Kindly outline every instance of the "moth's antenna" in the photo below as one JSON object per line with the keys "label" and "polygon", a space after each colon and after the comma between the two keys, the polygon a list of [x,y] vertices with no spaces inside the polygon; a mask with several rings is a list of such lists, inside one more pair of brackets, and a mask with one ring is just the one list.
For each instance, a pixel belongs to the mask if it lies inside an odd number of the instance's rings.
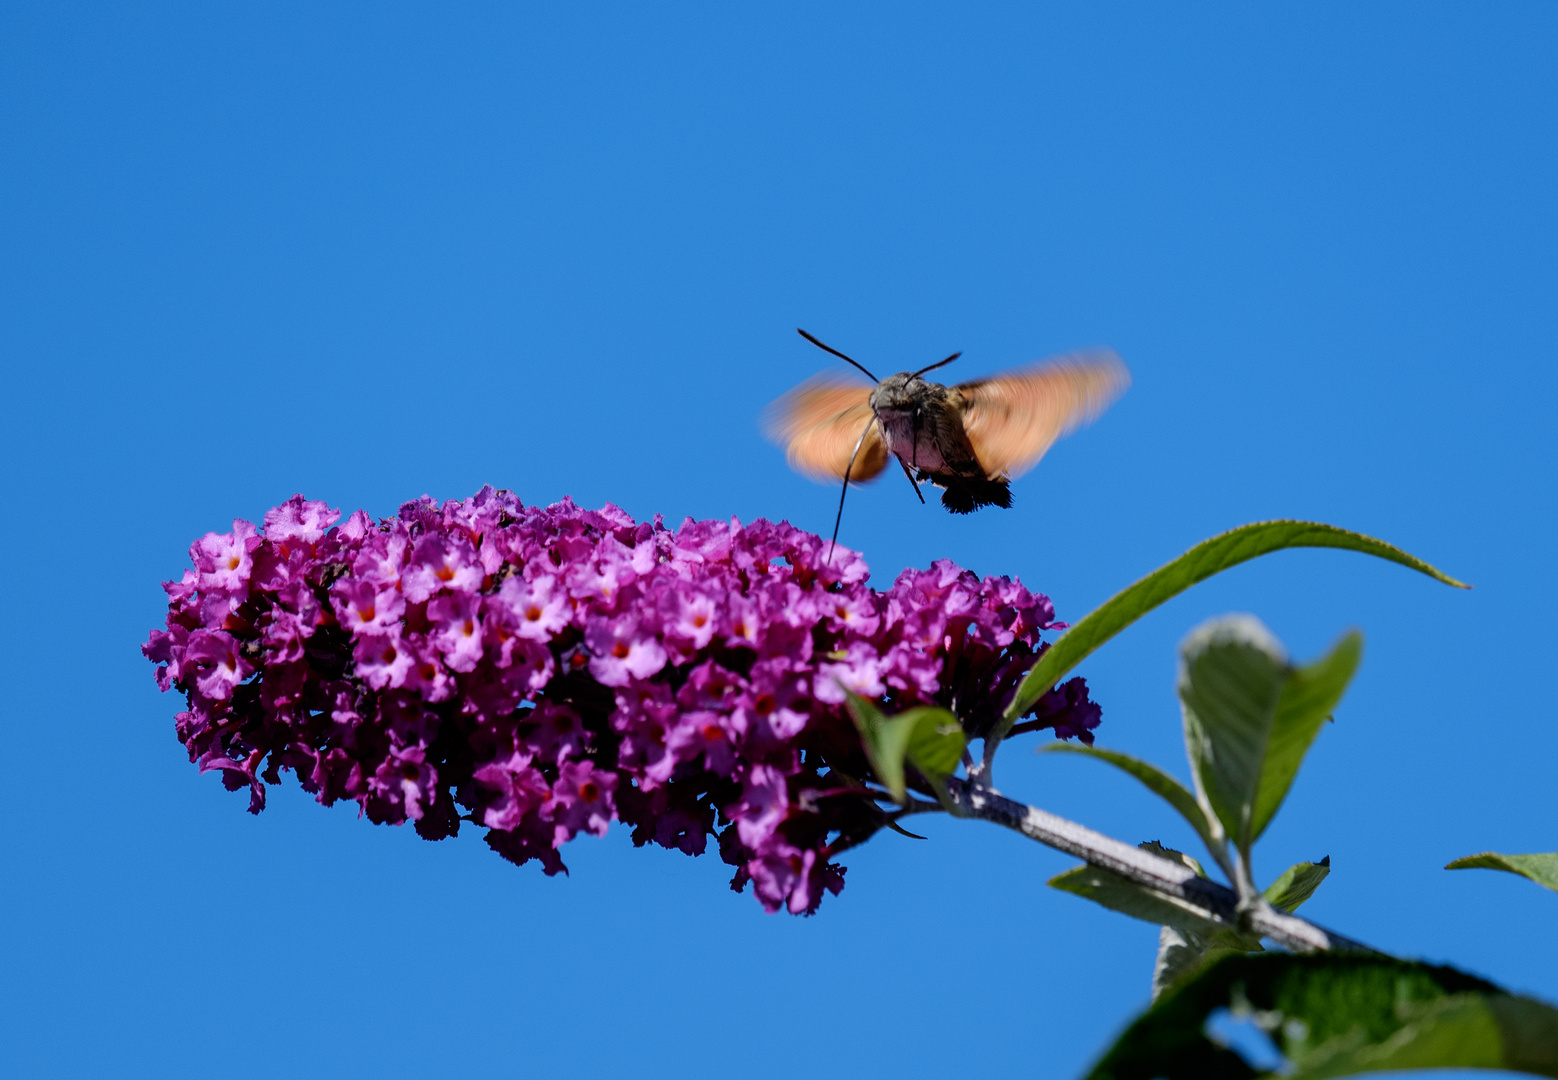
{"label": "moth's antenna", "polygon": [[921,369],[913,373],[913,377],[919,377],[925,373],[939,368],[949,364],[961,356],[961,352],[957,352],[941,361]]}
{"label": "moth's antenna", "polygon": [[869,434],[872,425],[876,422],[874,415],[862,431],[849,460],[844,477],[840,501],[828,554],[825,565],[830,566],[838,532],[840,527],[844,502],[847,494],[849,480],[854,464],[863,444],[865,437]]}
{"label": "moth's antenna", "polygon": [[820,341],[803,329],[797,328],[797,332],[807,340],[813,344],[827,352],[848,362],[861,371],[874,382],[881,382],[878,378],[862,365],[850,357]]}

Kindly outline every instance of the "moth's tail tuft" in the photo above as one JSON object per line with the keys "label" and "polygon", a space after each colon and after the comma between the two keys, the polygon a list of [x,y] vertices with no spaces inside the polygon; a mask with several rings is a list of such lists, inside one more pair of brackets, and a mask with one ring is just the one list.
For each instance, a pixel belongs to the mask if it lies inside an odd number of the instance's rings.
{"label": "moth's tail tuft", "polygon": [[1008,482],[1005,478],[989,479],[978,479],[943,475],[931,478],[936,482],[945,486],[941,499],[942,505],[950,512],[956,514],[967,514],[986,506],[1011,507],[1011,495]]}

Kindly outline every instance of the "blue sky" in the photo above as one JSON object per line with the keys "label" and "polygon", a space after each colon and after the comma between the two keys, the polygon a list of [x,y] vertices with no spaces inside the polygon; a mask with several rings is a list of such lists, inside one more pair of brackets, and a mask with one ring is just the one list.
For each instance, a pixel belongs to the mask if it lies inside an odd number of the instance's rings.
{"label": "blue sky", "polygon": [[[791,474],[756,424],[765,403],[832,361],[794,335],[801,325],[883,373],[963,352],[961,379],[1085,345],[1114,346],[1136,377],[1124,400],[1014,485],[1015,508],[954,519],[888,480],[851,495],[841,538],[866,553],[879,584],[937,557],[1024,579],[1072,619],[1201,538],[1252,519],[1312,518],[1383,536],[1477,586],[1460,594],[1400,568],[1339,552],[1286,553],[1234,571],[1155,612],[1083,666],[1105,714],[1098,741],[1185,772],[1173,682],[1176,643],[1204,618],[1253,611],[1303,658],[1355,625],[1369,638],[1363,668],[1257,855],[1260,875],[1330,854],[1334,873],[1305,911],[1354,937],[1558,1000],[1558,898],[1510,876],[1439,869],[1473,850],[1558,850],[1554,799],[1554,362],[1558,336],[1558,11],[1548,5],[850,5],[688,6],[139,5],[133,9],[13,3],[0,13],[0,450],[13,526],[2,533],[6,655],[0,1063],[18,1077],[530,1074],[535,1076],[1076,1075],[1146,997],[1156,931],[1043,887],[1069,860],[983,823],[926,821],[924,843],[888,835],[850,854],[848,888],[811,920],[765,915],[716,860],[632,847],[623,833],[570,845],[568,879],[506,865],[472,836],[433,845],[282,788],[261,816],[187,763],[139,648],[192,539],[299,493],[383,516],[418,494],[460,498],[491,482],[533,503],[614,501],[636,516],[780,518],[826,533],[837,493]],[[1084,760],[1033,757],[1028,739],[1003,750],[1002,790],[1121,837],[1193,847],[1189,831],[1129,780]]]}

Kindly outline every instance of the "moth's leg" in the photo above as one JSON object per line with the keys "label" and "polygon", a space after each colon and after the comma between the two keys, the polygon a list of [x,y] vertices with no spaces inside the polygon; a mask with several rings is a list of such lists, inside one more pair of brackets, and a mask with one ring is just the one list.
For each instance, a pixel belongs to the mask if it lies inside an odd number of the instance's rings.
{"label": "moth's leg", "polygon": [[910,469],[909,465],[900,457],[898,459],[906,477],[909,481],[922,505],[925,503],[924,497],[916,480],[915,475]]}

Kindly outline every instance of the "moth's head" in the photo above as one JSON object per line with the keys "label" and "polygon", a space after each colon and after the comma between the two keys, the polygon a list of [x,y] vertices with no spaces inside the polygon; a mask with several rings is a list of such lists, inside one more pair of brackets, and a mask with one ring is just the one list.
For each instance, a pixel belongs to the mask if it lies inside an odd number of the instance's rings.
{"label": "moth's head", "polygon": [[871,394],[870,407],[875,411],[904,411],[911,410],[923,402],[928,384],[917,373],[901,372],[882,380]]}

